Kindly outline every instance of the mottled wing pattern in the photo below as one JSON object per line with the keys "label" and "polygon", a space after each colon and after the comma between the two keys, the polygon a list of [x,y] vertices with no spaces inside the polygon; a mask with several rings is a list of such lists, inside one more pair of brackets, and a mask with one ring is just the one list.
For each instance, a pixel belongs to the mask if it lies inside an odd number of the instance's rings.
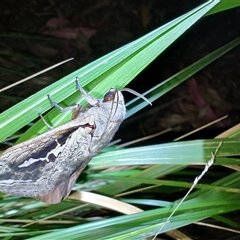
{"label": "mottled wing pattern", "polygon": [[[66,197],[68,196],[76,180],[80,173],[80,171],[76,171],[76,172],[64,181],[59,184],[55,189],[44,195],[35,198],[41,201],[49,204],[53,204],[57,203],[61,201]],[[83,167],[82,170],[84,169]]]}
{"label": "mottled wing pattern", "polygon": [[[1,191],[27,197],[33,197],[38,198],[54,190],[59,185],[68,181],[73,173],[81,167],[81,158],[83,158],[83,164],[87,154],[86,139],[87,137],[90,142],[91,134],[85,132],[85,126],[76,126],[52,133],[47,132],[37,139],[38,143],[36,148],[36,142],[28,141],[17,145],[8,149],[1,155],[0,168],[0,189]],[[73,154],[78,155],[78,160],[74,162],[71,158]],[[78,138],[80,134],[81,139]],[[83,146],[80,145],[84,142]],[[73,145],[72,142],[76,142]]]}

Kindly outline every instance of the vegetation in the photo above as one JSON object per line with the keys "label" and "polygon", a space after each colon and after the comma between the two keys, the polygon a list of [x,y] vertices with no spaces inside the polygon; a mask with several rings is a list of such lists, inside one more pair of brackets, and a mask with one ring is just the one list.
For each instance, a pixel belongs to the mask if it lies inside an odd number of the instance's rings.
{"label": "vegetation", "polygon": [[[78,181],[71,196],[61,203],[49,206],[31,199],[2,195],[0,201],[1,209],[0,214],[1,218],[0,237],[2,239],[132,239],[142,239],[153,236],[158,233],[160,228],[177,205],[188,189],[192,186],[191,182],[186,181],[184,176],[190,176],[192,180],[202,172],[193,168],[185,168],[190,165],[202,165],[202,170],[222,141],[222,144],[214,159],[214,165],[222,165],[233,170],[228,175],[221,178],[210,169],[208,173],[211,177],[196,186],[196,190],[182,203],[170,220],[164,227],[162,232],[167,232],[209,218],[217,220],[230,228],[239,229],[240,224],[220,214],[239,210],[240,190],[239,158],[240,152],[239,125],[230,132],[221,135],[221,139],[183,141],[139,147],[118,149],[114,146],[109,147],[91,161],[88,169]],[[75,88],[75,77],[79,76],[83,87],[97,97],[102,97],[112,84],[121,89],[125,86],[171,44],[175,41],[201,18],[209,14],[235,7],[236,3],[229,1],[210,1],[138,39],[114,51],[76,71],[31,96],[0,115],[1,140],[5,139],[38,117],[37,107],[41,106],[42,113],[48,111],[51,107],[46,95],[50,93],[54,100],[69,105],[77,101],[83,102]],[[240,43],[240,37],[216,50],[148,91],[145,96],[152,102],[172,89]],[[19,142],[48,130],[40,119],[20,137]],[[44,116],[57,126],[70,118],[69,112],[61,114],[55,108]],[[144,108],[148,104],[137,98],[127,104],[128,111],[127,118]],[[178,192],[179,199],[172,201],[159,200],[163,196],[169,196]],[[110,209],[114,212],[105,212],[104,208]],[[178,237],[183,233],[175,231]],[[116,211],[124,214],[115,215]]]}

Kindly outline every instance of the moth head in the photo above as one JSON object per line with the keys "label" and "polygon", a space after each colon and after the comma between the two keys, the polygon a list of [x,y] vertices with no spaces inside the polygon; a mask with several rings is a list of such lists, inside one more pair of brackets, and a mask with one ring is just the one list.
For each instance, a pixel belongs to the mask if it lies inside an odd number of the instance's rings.
{"label": "moth head", "polygon": [[110,102],[108,101],[120,103],[124,102],[123,96],[121,92],[124,91],[126,91],[132,93],[132,94],[141,98],[147,102],[151,105],[153,104],[146,98],[141,94],[137,92],[132,89],[128,88],[125,88],[120,91],[116,89],[112,88],[105,94],[105,95],[103,99],[103,102]]}
{"label": "moth head", "polygon": [[122,94],[121,91],[117,90],[118,89],[111,88],[105,95],[103,99],[103,102],[111,102],[119,104],[124,104],[124,99]]}

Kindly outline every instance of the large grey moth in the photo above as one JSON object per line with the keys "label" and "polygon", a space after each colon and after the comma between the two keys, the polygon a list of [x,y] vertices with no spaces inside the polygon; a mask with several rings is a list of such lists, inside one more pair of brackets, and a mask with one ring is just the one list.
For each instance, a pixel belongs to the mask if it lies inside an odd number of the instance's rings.
{"label": "large grey moth", "polygon": [[[52,104],[62,111],[73,110],[73,119],[66,123],[34,138],[21,143],[9,148],[0,155],[0,191],[18,196],[31,197],[50,204],[57,203],[61,201],[68,196],[77,178],[93,157],[109,144],[124,118],[126,111],[123,95],[119,90],[111,88],[105,95],[103,99],[97,99],[87,93],[80,85],[77,78],[77,87],[89,104],[84,107],[77,105],[68,107],[63,109],[49,97]],[[131,90],[135,94],[137,93]]]}

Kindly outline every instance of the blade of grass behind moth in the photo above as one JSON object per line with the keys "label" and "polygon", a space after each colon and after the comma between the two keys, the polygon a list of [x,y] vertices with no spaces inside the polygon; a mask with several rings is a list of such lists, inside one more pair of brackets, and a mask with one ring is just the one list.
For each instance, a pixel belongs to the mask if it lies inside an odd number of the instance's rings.
{"label": "blade of grass behind moth", "polygon": [[[110,69],[106,72],[101,72],[101,76],[97,79],[94,80],[94,82],[98,82],[98,85],[88,84],[89,89],[91,89],[90,93],[96,91],[104,93],[109,89],[109,86],[113,87],[111,82],[118,83],[118,86],[123,87],[132,79],[153,60],[196,21],[201,17],[203,13],[202,11],[200,16],[198,12],[197,16],[190,16],[189,18],[190,13],[186,14],[178,19],[171,22],[172,23],[167,24],[137,40],[113,52],[114,55],[119,50],[121,54],[121,58],[111,59],[112,63],[116,60],[116,64]],[[20,141],[28,139],[32,134],[38,132],[38,133],[46,131],[46,126],[43,125],[42,121],[40,121],[31,128],[20,140]],[[57,117],[57,111],[55,110],[46,117],[48,119],[52,119],[55,124],[57,125],[65,120],[67,115],[69,118],[69,113],[61,114],[61,117]],[[183,18],[187,19],[179,24],[179,20],[185,19]],[[69,101],[64,101],[67,106],[72,99]],[[174,26],[177,26],[171,30],[168,30]],[[100,67],[98,71],[101,71]],[[165,32],[166,34],[162,36]]]}
{"label": "blade of grass behind moth", "polygon": [[[216,4],[216,2],[209,4],[209,1],[208,4],[204,4],[176,19],[167,24],[162,27],[162,34],[154,37],[149,38],[150,36],[148,33],[146,36],[146,46],[143,48],[138,48],[138,50],[132,54],[127,56],[127,58],[120,64],[125,68],[118,68],[112,73],[114,74],[107,76],[115,80],[123,77],[128,79],[129,78],[133,78],[151,62],[172,43],[198,20],[203,16],[204,12],[206,12]],[[138,39],[140,40],[135,40],[141,42],[142,38]],[[152,33],[156,33],[155,29]]]}
{"label": "blade of grass behind moth", "polygon": [[213,164],[214,163],[214,159],[219,149],[222,144],[222,142],[221,141],[218,147],[212,155],[211,159],[209,160],[205,166],[204,170],[196,177],[192,184],[192,185],[188,191],[180,201],[177,206],[176,206],[172,212],[168,217],[166,221],[161,227],[154,237],[154,239],[156,238],[158,234],[163,231],[163,230],[167,223],[171,221],[170,220],[179,207],[185,200],[192,191],[193,189],[198,183],[204,175],[209,169]]}
{"label": "blade of grass behind moth", "polygon": [[[207,190],[203,188],[195,192],[190,194],[187,201],[191,202],[192,201],[198,197],[200,199],[208,199],[209,197],[219,199],[224,199],[228,200],[233,199],[240,200],[240,194],[236,194],[233,190],[233,192],[221,191],[215,190],[217,191],[210,190],[212,191]],[[210,184],[213,186],[221,186],[231,188],[239,188],[240,186],[240,172],[235,172],[231,174],[218,180]]]}
{"label": "blade of grass behind moth", "polygon": [[[128,219],[122,219],[122,217],[118,218],[113,218],[112,221],[108,221],[106,222],[105,220],[96,222],[96,226],[94,223],[87,224],[77,225],[82,227],[78,230],[77,226],[72,228],[65,228],[66,232],[62,232],[62,233],[61,237],[57,239],[61,239],[62,236],[63,237],[69,236],[74,238],[75,235],[75,238],[79,234],[83,237],[91,233],[93,232],[91,231],[99,230],[99,228],[111,226],[115,230],[114,225],[120,224],[124,224],[124,221],[126,221],[125,228],[130,230],[131,232],[131,228],[129,228],[129,224],[131,224],[131,226],[137,226],[141,227],[139,229],[143,228],[142,227],[140,223],[143,221],[146,225],[150,225],[153,224],[153,219],[159,220],[160,219],[167,216],[171,209],[171,207],[167,208],[165,208],[160,210],[158,209],[148,212],[142,216],[137,215],[133,215],[132,218]],[[191,223],[193,221],[199,220],[200,219],[196,219],[198,212],[195,211],[195,209],[199,209],[199,206],[197,206],[193,204],[193,205],[191,212],[191,217],[185,218],[184,218],[184,214],[178,214],[177,219],[172,219],[172,223],[183,225],[179,223],[179,220],[183,221],[183,219],[187,219],[191,219]],[[220,211],[215,207],[213,208],[210,213],[209,211],[204,213],[204,217],[207,214],[215,214],[213,213],[217,211],[216,210]],[[202,208],[207,208],[205,207],[210,205],[208,201]],[[233,200],[230,202],[224,201],[228,203],[227,204],[227,205],[232,204],[234,204]],[[189,206],[182,206],[184,207],[183,208],[179,210],[185,209],[189,209]],[[109,236],[110,233],[107,231],[104,236]],[[214,202],[215,206],[219,205],[218,201]],[[44,237],[49,237],[48,233],[47,235],[44,235]],[[50,236],[54,237],[58,236],[52,235]],[[225,203],[221,202],[222,206]],[[202,214],[200,218],[203,218]],[[63,235],[66,233],[68,235]],[[235,205],[236,205],[236,201],[235,201]],[[136,219],[136,223],[135,225],[135,221]],[[38,238],[34,238],[32,239],[36,239]],[[181,217],[181,219],[178,218]],[[156,214],[157,211],[157,216]],[[72,238],[67,238],[70,239]]]}
{"label": "blade of grass behind moth", "polygon": [[[161,53],[165,49],[185,31],[191,26],[217,3],[216,1],[209,1],[186,14],[155,30],[141,38],[116,50],[76,71],[26,99],[20,103],[9,109],[0,115],[0,129],[2,130],[0,134],[0,141],[9,136],[37,117],[38,117],[39,113],[43,113],[51,108],[51,105],[45,95],[50,94],[56,102],[60,102],[76,92],[75,83],[75,77],[79,76],[83,87],[87,85],[93,87],[92,91],[95,92],[95,87],[98,88],[97,92],[102,95],[109,89],[113,82],[117,86],[112,87],[123,87],[133,79],[138,73]],[[41,132],[39,128],[37,133]],[[142,58],[146,55],[146,59]],[[104,84],[100,84],[103,80]]]}
{"label": "blade of grass behind moth", "polygon": [[[171,173],[179,171],[185,167],[186,166],[180,166],[174,165],[176,166],[170,165],[156,165],[152,166],[148,167],[150,168],[145,169],[138,173],[133,174],[127,178],[138,178],[153,179],[161,177]],[[111,194],[111,196],[124,192],[133,187],[137,186],[142,183],[136,182],[122,182],[119,185],[119,181],[115,181],[114,183],[110,183],[101,187],[97,189],[97,192],[104,194]]]}
{"label": "blade of grass behind moth", "polygon": [[[224,54],[240,44],[240,38],[236,38],[236,39],[230,42],[218,49],[197,61],[189,66],[178,73],[167,79],[144,93],[142,94],[147,97],[146,98],[152,102],[154,101],[186,80],[191,76],[199,71],[220,57]],[[140,101],[138,97],[136,98],[135,98],[131,101],[126,104],[126,105],[129,110],[126,115],[126,119],[132,115],[141,109],[148,105],[149,104],[141,100]]]}
{"label": "blade of grass behind moth", "polygon": [[240,136],[240,123],[236,125],[225,131],[219,135],[214,138],[239,138]]}
{"label": "blade of grass behind moth", "polygon": [[33,78],[54,68],[56,68],[56,67],[68,62],[69,61],[73,60],[73,58],[69,58],[69,59],[63,61],[49,67],[32,75],[23,79],[20,80],[12,84],[8,85],[8,86],[1,89],[0,88],[0,92],[6,91],[6,90],[16,86]]}
{"label": "blade of grass behind moth", "polygon": [[221,0],[218,4],[207,13],[206,14],[205,16],[209,16],[209,15],[217,13],[223,11],[233,8],[238,7],[240,6],[240,1],[238,0],[233,1],[225,0]]}
{"label": "blade of grass behind moth", "polygon": [[[154,188],[160,188],[164,186],[166,192],[166,189],[170,189],[173,187],[181,188],[185,188],[186,190],[192,187],[192,183],[186,182],[187,181],[173,180],[162,180],[147,178],[136,177],[132,176],[126,177],[117,176],[101,173],[97,174],[89,174],[89,177],[97,179],[100,179],[108,181],[114,181],[116,182],[115,187],[122,186],[123,184],[126,189],[131,188],[136,186],[138,188],[136,189],[132,189],[127,192],[124,192],[117,194],[117,197],[122,196],[124,196],[138,192],[139,192],[143,193],[145,190],[149,190]],[[196,188],[208,190],[211,190],[227,192],[240,194],[240,188],[236,187],[212,186],[211,184],[205,184],[199,183]],[[146,184],[151,186],[151,188],[144,189],[147,187],[143,187],[139,188],[142,184]],[[109,195],[109,192],[104,193],[107,194]],[[129,186],[131,184],[135,184],[131,186]]]}
{"label": "blade of grass behind moth", "polygon": [[131,214],[139,212],[142,212],[143,210],[132,205],[115,199],[98,194],[84,191],[77,191],[69,196],[70,199],[74,199],[80,201],[82,201],[88,203],[93,204],[119,212],[125,214]]}
{"label": "blade of grass behind moth", "polygon": [[[124,234],[134,231],[138,229],[142,229],[142,226],[151,226],[159,222],[159,219],[165,220],[172,208],[168,207],[169,208],[163,208],[145,211],[140,213],[117,217],[112,218],[85,224],[83,224],[72,227],[61,229],[40,236],[28,238],[32,240],[51,239],[85,239],[86,237],[89,239],[96,239],[96,235],[100,239],[109,239],[110,233],[112,237],[113,236]],[[205,202],[201,208],[199,205],[192,205],[191,214],[189,214],[189,204],[188,206],[184,204],[181,206],[175,216],[173,216],[172,220],[166,227],[163,231],[168,231],[200,220],[213,215],[219,214],[219,211],[223,210],[222,213],[232,211],[240,208],[240,207],[236,200],[228,201],[220,200],[216,200],[214,206],[209,208],[214,202]],[[154,235],[160,227],[156,227],[156,232],[147,232],[146,230],[145,237],[147,237],[146,233],[152,234],[148,236]],[[183,210],[187,210],[187,212],[183,212]],[[118,231],[115,230],[117,226]],[[141,233],[139,236],[141,240]],[[222,207],[225,202],[224,208]]]}
{"label": "blade of grass behind moth", "polygon": [[[124,165],[133,165],[154,164],[158,164],[165,165],[163,164],[180,165],[190,165],[188,164],[202,165],[206,163],[211,156],[211,152],[215,150],[218,145],[222,140],[216,139],[209,140],[199,140],[176,142],[146,146],[142,147],[138,147],[126,149],[122,149],[109,152],[105,152],[98,155],[93,158],[89,164],[90,167],[102,167]],[[215,164],[220,165],[220,164],[229,165],[236,165],[240,164],[240,159],[237,157],[240,156],[240,147],[239,149],[240,139],[224,139],[223,143],[220,150],[216,157]]]}

